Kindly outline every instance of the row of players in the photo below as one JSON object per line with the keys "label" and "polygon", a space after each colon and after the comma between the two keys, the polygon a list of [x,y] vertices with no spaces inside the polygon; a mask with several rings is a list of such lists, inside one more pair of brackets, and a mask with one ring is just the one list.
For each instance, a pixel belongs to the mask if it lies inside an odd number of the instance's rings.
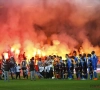
{"label": "row of players", "polygon": [[54,61],[53,65],[52,67],[52,62],[49,60],[45,61],[45,65],[43,65],[43,64],[40,60],[38,63],[40,73],[44,76],[46,74],[43,72],[47,71],[47,78],[52,76],[53,74],[53,70],[54,72],[54,74],[56,78],[61,77],[59,78],[64,78],[64,76],[65,76],[70,79],[74,78],[73,77],[74,71],[75,69],[77,79],[83,79],[83,80],[88,78],[88,73],[89,71],[90,79],[93,79],[94,76],[94,80],[97,80],[97,71],[96,73],[97,68],[97,64],[98,60],[97,56],[96,56],[94,51],[92,51],[91,54],[86,55],[86,54],[81,55],[80,53],[79,57],[76,56],[76,52],[74,52],[74,56],[70,56],[66,54],[66,59],[65,61],[61,60],[61,57],[59,61]]}
{"label": "row of players", "polygon": [[[54,77],[59,78],[67,78],[71,79],[73,78],[74,70],[75,69],[77,79],[81,78],[82,79],[86,79],[88,78],[87,69],[88,67],[88,71],[90,75],[90,79],[93,79],[93,76],[96,81],[97,79],[97,75],[96,71],[97,67],[97,60],[98,62],[97,56],[96,56],[94,51],[92,51],[91,54],[86,55],[86,54],[81,55],[80,53],[79,57],[75,56],[78,54],[75,52],[73,52],[73,56],[70,56],[66,54],[66,60],[63,61],[61,57],[59,57],[59,62],[57,59],[56,61],[56,56],[53,57],[53,59],[50,55],[43,63],[41,60],[41,58],[38,62],[38,70],[36,70],[36,65],[35,67],[34,63],[28,68],[31,68],[36,71],[40,71],[38,72],[42,75],[39,76],[43,76],[45,78],[50,78]],[[26,60],[23,60],[21,64],[21,68],[23,71],[23,72],[27,69],[27,65]],[[34,58],[33,58],[30,60],[34,62]],[[13,66],[9,69],[14,70],[12,69],[13,67]],[[24,73],[23,74],[24,76]]]}

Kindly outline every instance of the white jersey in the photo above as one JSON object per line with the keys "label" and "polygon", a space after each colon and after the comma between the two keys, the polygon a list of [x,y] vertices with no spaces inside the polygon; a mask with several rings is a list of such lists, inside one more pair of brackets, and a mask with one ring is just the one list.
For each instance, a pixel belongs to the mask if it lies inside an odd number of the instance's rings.
{"label": "white jersey", "polygon": [[47,68],[47,72],[51,71],[50,70],[50,65],[48,65]]}
{"label": "white jersey", "polygon": [[19,66],[16,67],[16,72],[20,72],[21,67]]}
{"label": "white jersey", "polygon": [[42,72],[44,69],[45,68],[40,66],[39,68],[39,72]]}
{"label": "white jersey", "polygon": [[[51,65],[53,64],[49,65],[50,69],[52,68],[53,69],[53,65]],[[55,70],[53,70],[53,71],[54,71]]]}
{"label": "white jersey", "polygon": [[47,70],[47,66],[45,66],[44,71],[45,73]]}

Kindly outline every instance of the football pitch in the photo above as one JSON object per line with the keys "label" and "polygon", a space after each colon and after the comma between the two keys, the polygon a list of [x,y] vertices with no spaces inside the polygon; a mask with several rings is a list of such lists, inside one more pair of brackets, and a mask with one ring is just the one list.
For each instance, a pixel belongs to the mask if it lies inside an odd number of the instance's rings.
{"label": "football pitch", "polygon": [[28,79],[29,80],[11,80],[8,82],[9,81],[0,80],[0,90],[100,90],[100,79],[95,81],[93,80],[64,80],[58,79],[60,80],[52,79],[37,79],[35,82],[34,80],[32,81]]}

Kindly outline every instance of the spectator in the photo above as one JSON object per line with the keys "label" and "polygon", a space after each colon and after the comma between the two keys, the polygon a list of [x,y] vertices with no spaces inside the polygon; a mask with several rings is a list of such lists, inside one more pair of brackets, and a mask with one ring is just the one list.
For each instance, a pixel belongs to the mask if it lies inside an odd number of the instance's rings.
{"label": "spectator", "polygon": [[7,59],[4,64],[4,78],[5,82],[7,79],[9,82],[9,73],[10,67],[9,60]]}
{"label": "spectator", "polygon": [[33,80],[33,79],[36,80],[35,75],[35,67],[34,62],[34,58],[30,59],[29,65],[30,69],[30,79]]}

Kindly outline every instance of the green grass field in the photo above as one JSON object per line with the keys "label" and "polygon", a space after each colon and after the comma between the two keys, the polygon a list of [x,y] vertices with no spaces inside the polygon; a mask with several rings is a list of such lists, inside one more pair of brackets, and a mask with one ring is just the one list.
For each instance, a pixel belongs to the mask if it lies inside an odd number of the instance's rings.
{"label": "green grass field", "polygon": [[9,81],[0,80],[0,90],[100,90],[100,80],[95,81],[93,80],[83,80],[85,81],[79,80],[63,80],[49,79],[37,79],[36,81],[24,80],[11,80],[8,82]]}

